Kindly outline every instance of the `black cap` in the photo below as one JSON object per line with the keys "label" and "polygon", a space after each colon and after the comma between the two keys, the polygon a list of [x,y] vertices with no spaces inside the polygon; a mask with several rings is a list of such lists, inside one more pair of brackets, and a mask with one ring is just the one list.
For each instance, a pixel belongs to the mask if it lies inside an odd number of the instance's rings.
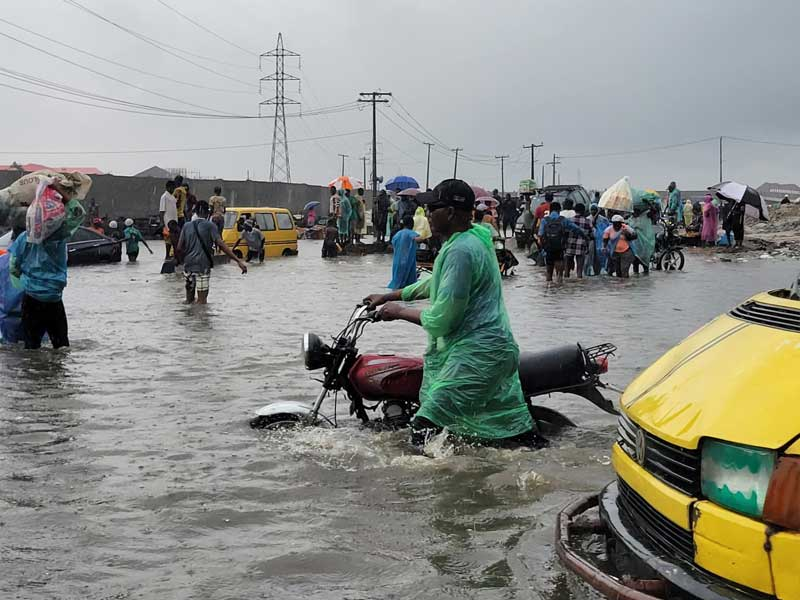
{"label": "black cap", "polygon": [[426,206],[431,210],[450,206],[464,210],[472,210],[474,206],[475,196],[471,187],[464,181],[457,179],[448,179],[441,182],[434,188],[432,192],[426,192],[418,194],[415,198],[418,204]]}

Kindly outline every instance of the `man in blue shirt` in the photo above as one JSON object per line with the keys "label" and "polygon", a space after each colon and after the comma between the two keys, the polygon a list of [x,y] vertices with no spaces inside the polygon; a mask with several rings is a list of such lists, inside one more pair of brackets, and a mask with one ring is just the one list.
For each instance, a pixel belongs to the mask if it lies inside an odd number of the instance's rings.
{"label": "man in blue shirt", "polygon": [[545,251],[545,261],[547,272],[547,282],[552,282],[555,270],[558,284],[563,282],[564,264],[564,252],[566,248],[567,234],[571,231],[582,237],[586,237],[583,230],[570,220],[560,216],[561,206],[559,202],[553,201],[550,205],[550,213],[541,220],[538,232],[538,239],[540,247]]}

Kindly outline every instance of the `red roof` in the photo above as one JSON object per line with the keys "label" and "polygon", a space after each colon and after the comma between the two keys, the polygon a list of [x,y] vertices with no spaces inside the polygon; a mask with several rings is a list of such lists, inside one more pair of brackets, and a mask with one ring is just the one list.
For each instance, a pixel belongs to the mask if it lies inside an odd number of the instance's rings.
{"label": "red roof", "polygon": [[10,171],[17,170],[21,167],[26,172],[32,172],[42,170],[47,170],[61,172],[77,172],[88,175],[101,175],[105,173],[94,167],[51,167],[35,163],[28,163],[20,165],[0,165],[0,171]]}

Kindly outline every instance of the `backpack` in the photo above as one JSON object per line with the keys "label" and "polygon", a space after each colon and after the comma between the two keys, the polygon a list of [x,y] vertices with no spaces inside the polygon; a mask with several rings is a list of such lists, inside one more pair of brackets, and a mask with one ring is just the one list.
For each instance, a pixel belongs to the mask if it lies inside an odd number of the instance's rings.
{"label": "backpack", "polygon": [[560,216],[554,219],[548,218],[544,225],[543,245],[546,252],[561,252],[564,247],[564,243],[566,235],[566,228]]}

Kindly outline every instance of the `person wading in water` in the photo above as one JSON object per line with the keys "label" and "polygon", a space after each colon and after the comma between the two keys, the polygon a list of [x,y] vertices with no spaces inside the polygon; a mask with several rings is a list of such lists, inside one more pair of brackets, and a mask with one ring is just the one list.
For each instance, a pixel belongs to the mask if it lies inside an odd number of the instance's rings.
{"label": "person wading in water", "polygon": [[[383,305],[379,318],[386,321],[402,320],[422,326],[428,334],[429,342],[424,361],[423,380],[419,395],[420,407],[412,421],[412,441],[419,446],[445,428],[452,434],[468,440],[495,445],[530,446],[537,447],[547,443],[538,434],[522,392],[518,371],[519,350],[512,334],[502,294],[501,279],[489,229],[471,223],[475,199],[473,190],[462,180],[450,179],[440,183],[427,201],[431,231],[442,238],[443,244],[434,264],[432,276],[395,292],[368,296],[364,302],[373,308]],[[424,310],[407,307],[394,301],[412,301],[430,299],[430,307]]]}

